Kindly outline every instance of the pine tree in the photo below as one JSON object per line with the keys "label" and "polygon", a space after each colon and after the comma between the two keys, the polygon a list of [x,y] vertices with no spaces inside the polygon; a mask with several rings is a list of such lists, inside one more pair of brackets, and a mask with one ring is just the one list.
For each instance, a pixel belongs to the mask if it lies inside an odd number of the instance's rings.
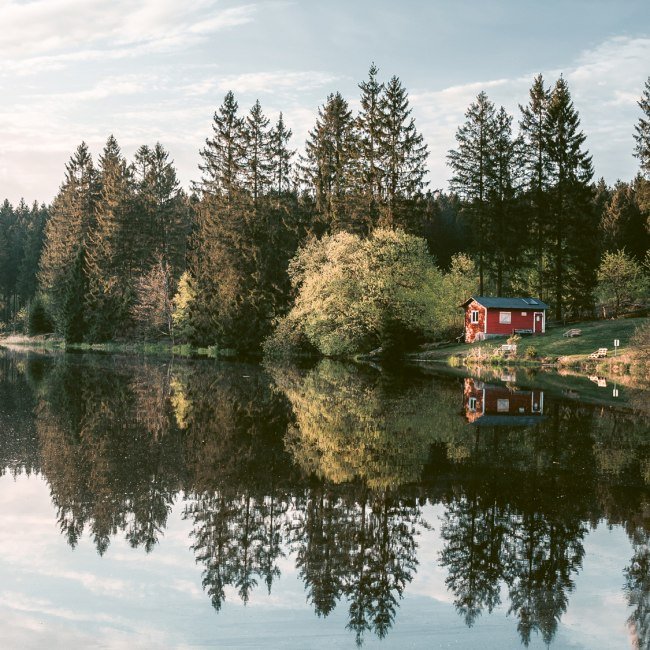
{"label": "pine tree", "polygon": [[381,119],[381,157],[383,161],[382,190],[384,205],[382,209],[379,224],[387,227],[399,226],[412,233],[420,234],[419,209],[423,190],[428,184],[425,180],[428,151],[422,135],[417,131],[406,91],[398,77],[393,76],[385,88],[380,101]]}
{"label": "pine tree", "polygon": [[254,204],[257,205],[258,201],[267,191],[271,181],[271,174],[269,120],[264,114],[258,99],[251,109],[244,122],[245,158],[243,169],[243,185],[252,195]]}
{"label": "pine tree", "polygon": [[291,160],[295,152],[289,148],[289,142],[292,136],[292,131],[286,127],[284,121],[282,112],[280,114],[277,123],[271,130],[269,136],[270,167],[271,183],[272,189],[279,196],[291,190],[291,177],[292,169]]}
{"label": "pine tree", "polygon": [[379,207],[382,200],[382,185],[385,161],[385,153],[382,149],[384,116],[382,110],[382,97],[386,87],[376,79],[380,69],[372,62],[369,71],[367,80],[358,84],[361,91],[360,110],[357,120],[357,128],[359,136],[358,145],[358,161],[357,172],[359,176],[359,192],[361,196],[361,211],[365,213],[368,220],[373,226],[377,225],[379,220]]}
{"label": "pine tree", "polygon": [[45,242],[40,262],[39,277],[40,286],[50,305],[57,332],[67,337],[72,330],[79,341],[85,334],[84,304],[85,300],[86,270],[83,260],[89,241],[89,233],[94,228],[95,208],[97,197],[97,176],[87,145],[82,142],[67,165],[65,179],[50,209],[50,217],[45,228]]}
{"label": "pine tree", "polygon": [[598,263],[597,218],[593,211],[591,182],[593,175],[591,157],[583,147],[586,137],[580,129],[579,114],[574,107],[566,80],[561,77],[556,83],[551,95],[546,118],[546,127],[548,136],[547,149],[551,167],[550,215],[548,235],[551,243],[549,251],[553,274],[555,315],[558,320],[563,318],[567,300],[571,305],[573,313],[584,311],[589,307]]}
{"label": "pine tree", "polygon": [[635,152],[635,156],[639,159],[642,173],[650,180],[650,75],[645,84],[641,99],[638,101],[638,105],[642,112],[641,116],[638,123],[635,127],[636,132],[634,136],[636,141]]}
{"label": "pine tree", "polygon": [[507,262],[516,259],[521,248],[523,237],[515,214],[516,202],[516,192],[519,181],[518,177],[519,155],[519,143],[512,138],[512,118],[502,106],[495,115],[491,161],[489,168],[489,181],[488,194],[489,206],[487,230],[488,243],[487,248],[496,276],[496,295],[503,295]]}
{"label": "pine tree", "polygon": [[89,338],[94,341],[103,341],[123,334],[128,325],[134,296],[133,285],[141,270],[139,238],[135,234],[132,227],[135,211],[132,174],[114,137],[110,135],[99,160],[99,177],[100,190],[95,212],[96,223],[90,235],[86,259],[88,279]]}
{"label": "pine tree", "polygon": [[543,78],[540,73],[534,80],[529,93],[529,102],[527,106],[519,106],[522,116],[519,124],[522,141],[523,166],[526,178],[526,187],[531,219],[531,231],[533,235],[537,273],[536,290],[538,297],[545,298],[546,294],[545,242],[548,223],[548,209],[547,194],[550,184],[551,165],[548,150],[549,137],[548,132],[547,115],[550,98],[550,90],[545,87]]}
{"label": "pine tree", "polygon": [[233,94],[230,90],[226,95],[222,104],[214,115],[212,127],[213,131],[213,137],[206,139],[206,147],[201,152],[202,163],[198,166],[202,174],[202,179],[198,185],[198,189],[204,194],[231,196],[242,184],[245,161],[246,145],[243,118],[238,116],[238,104]]}
{"label": "pine tree", "polygon": [[456,191],[466,202],[472,221],[477,245],[479,280],[479,291],[483,296],[485,285],[486,260],[488,240],[488,215],[490,186],[494,177],[493,162],[493,149],[495,138],[495,106],[488,98],[485,92],[481,92],[467,110],[465,123],[458,128],[456,135],[458,149],[448,152],[448,160],[453,172],[450,182],[451,191]]}
{"label": "pine tree", "polygon": [[309,134],[305,147],[305,155],[301,161],[301,170],[308,192],[313,196],[318,217],[325,227],[331,230],[357,230],[365,228],[365,224],[361,225],[353,222],[350,204],[354,161],[357,137],[352,113],[347,102],[340,93],[329,95],[324,106],[319,109],[316,125]]}

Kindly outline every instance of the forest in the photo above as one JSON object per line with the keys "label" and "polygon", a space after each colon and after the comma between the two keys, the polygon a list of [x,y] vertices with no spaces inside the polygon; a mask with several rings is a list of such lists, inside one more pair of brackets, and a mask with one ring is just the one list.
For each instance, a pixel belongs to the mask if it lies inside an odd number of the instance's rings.
{"label": "forest", "polygon": [[[399,339],[411,344],[459,333],[458,305],[470,292],[485,295],[533,295],[549,303],[557,320],[592,318],[622,285],[626,294],[616,297],[616,312],[647,301],[650,266],[650,76],[640,94],[638,123],[630,126],[630,151],[640,160],[637,177],[610,185],[596,176],[567,80],[561,77],[551,84],[538,75],[514,117],[481,92],[467,109],[448,159],[449,191],[431,188],[427,180],[427,146],[415,123],[407,91],[397,76],[383,82],[374,63],[360,87],[358,112],[338,91],[327,96],[300,155],[281,112],[272,122],[258,101],[246,113],[230,91],[217,109],[199,157],[197,178],[190,188],[182,188],[169,152],[159,143],[141,146],[129,162],[112,134],[96,161],[83,141],[68,161],[59,191],[50,206],[3,203],[0,209],[0,313],[4,332],[55,333],[70,343],[136,340],[162,340],[247,354],[277,348],[280,342],[335,355],[361,351]],[[353,333],[338,345],[342,330]]]}

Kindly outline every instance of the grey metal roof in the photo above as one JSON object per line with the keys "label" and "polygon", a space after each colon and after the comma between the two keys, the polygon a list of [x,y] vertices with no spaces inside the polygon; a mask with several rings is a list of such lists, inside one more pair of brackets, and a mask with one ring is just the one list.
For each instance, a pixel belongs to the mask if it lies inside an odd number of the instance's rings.
{"label": "grey metal roof", "polygon": [[[518,297],[512,298],[490,297],[472,296],[471,300],[473,299],[481,305],[488,308],[514,309],[531,310],[543,310],[550,309],[548,305],[537,298],[525,297],[526,298]],[[468,300],[465,305],[469,302]]]}

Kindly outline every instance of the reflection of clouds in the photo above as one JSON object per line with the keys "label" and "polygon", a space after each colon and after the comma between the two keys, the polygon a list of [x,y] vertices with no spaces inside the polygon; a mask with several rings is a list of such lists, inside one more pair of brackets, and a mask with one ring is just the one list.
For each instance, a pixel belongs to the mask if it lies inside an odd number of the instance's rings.
{"label": "reflection of clouds", "polygon": [[89,621],[107,623],[124,623],[124,619],[110,616],[99,613],[83,613],[60,607],[46,599],[32,597],[19,592],[5,592],[0,593],[0,607],[4,607],[12,610],[23,612],[36,612],[42,615],[58,618],[70,621]]}

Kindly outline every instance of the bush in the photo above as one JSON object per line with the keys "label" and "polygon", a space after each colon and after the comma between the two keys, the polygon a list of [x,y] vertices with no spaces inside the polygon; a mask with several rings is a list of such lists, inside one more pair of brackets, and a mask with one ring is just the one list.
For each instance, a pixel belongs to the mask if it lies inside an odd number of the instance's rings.
{"label": "bush", "polygon": [[289,273],[296,296],[294,307],[265,345],[265,350],[281,353],[283,346],[303,346],[303,339],[324,356],[350,356],[382,347],[385,355],[413,347],[432,335],[438,324],[437,310],[441,293],[442,277],[428,252],[426,240],[398,231],[378,229],[365,239],[343,232],[310,243],[302,249],[290,264]]}
{"label": "bush", "polygon": [[537,358],[538,354],[538,350],[534,346],[530,346],[526,348],[525,353],[526,358],[531,360]]}
{"label": "bush", "polygon": [[30,335],[38,335],[54,332],[54,326],[52,320],[48,314],[44,304],[40,297],[36,297],[32,302],[29,309],[28,320],[28,331]]}

